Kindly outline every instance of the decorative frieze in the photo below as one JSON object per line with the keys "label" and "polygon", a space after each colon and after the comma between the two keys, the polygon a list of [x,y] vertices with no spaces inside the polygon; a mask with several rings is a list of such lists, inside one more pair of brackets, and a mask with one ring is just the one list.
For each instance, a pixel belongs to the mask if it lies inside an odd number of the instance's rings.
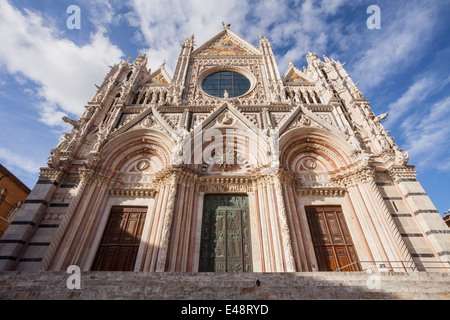
{"label": "decorative frieze", "polygon": [[393,180],[394,180],[398,183],[405,182],[417,182],[417,174],[413,166],[393,166],[387,169]]}
{"label": "decorative frieze", "polygon": [[144,190],[136,189],[113,189],[111,190],[110,191],[110,196],[113,197],[117,197],[138,198],[154,198],[156,194],[156,190],[152,189],[142,189]]}
{"label": "decorative frieze", "polygon": [[40,173],[39,180],[44,180],[55,181],[59,182],[62,177],[64,173],[65,172],[61,169],[51,168],[44,167],[40,168]]}
{"label": "decorative frieze", "polygon": [[305,189],[301,188],[303,189],[296,189],[296,192],[298,196],[303,197],[341,197],[345,196],[346,189],[334,188],[321,188],[309,189]]}
{"label": "decorative frieze", "polygon": [[201,178],[199,183],[200,187],[199,191],[207,193],[246,193],[253,192],[253,188],[252,179],[248,178],[231,178],[222,177],[218,178]]}

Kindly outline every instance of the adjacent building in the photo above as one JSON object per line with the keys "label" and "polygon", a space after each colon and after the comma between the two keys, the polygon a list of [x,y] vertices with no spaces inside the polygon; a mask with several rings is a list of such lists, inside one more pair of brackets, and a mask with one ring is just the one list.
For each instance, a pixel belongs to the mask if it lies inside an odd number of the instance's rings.
{"label": "adjacent building", "polygon": [[16,214],[23,204],[29,194],[31,190],[14,175],[7,168],[0,164],[0,239],[4,233],[11,223],[14,218]]}

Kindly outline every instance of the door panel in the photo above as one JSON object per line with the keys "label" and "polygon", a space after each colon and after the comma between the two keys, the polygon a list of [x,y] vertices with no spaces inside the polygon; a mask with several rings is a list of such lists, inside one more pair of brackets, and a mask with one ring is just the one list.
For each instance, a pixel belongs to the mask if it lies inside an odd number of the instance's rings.
{"label": "door panel", "polygon": [[[321,207],[305,207],[314,247],[320,271],[333,271],[358,261],[358,257],[355,250],[341,207],[331,207],[323,206]],[[355,264],[342,270],[343,271],[360,271],[360,264]]]}
{"label": "door panel", "polygon": [[201,242],[201,247],[199,271],[210,272],[251,272],[252,268],[250,245],[250,236],[248,202],[248,196],[232,195],[205,195]]}
{"label": "door panel", "polygon": [[113,207],[112,209],[94,261],[91,270],[100,271],[132,271],[136,260],[146,216],[147,207]]}

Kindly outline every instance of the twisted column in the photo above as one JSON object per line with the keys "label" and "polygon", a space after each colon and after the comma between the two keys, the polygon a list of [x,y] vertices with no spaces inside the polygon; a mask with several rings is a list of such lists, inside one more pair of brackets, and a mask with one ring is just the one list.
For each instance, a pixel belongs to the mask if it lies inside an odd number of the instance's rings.
{"label": "twisted column", "polygon": [[277,203],[278,209],[278,213],[281,231],[283,247],[284,247],[284,252],[287,272],[296,272],[296,267],[294,259],[293,251],[292,246],[290,232],[287,219],[286,209],[284,203],[283,195],[282,191],[281,180],[278,174],[274,176],[274,183],[276,194]]}
{"label": "twisted column", "polygon": [[164,217],[164,222],[160,245],[157,262],[156,269],[157,272],[164,272],[166,263],[168,248],[170,233],[173,217],[175,202],[176,193],[177,185],[177,175],[174,173],[171,178],[167,206]]}

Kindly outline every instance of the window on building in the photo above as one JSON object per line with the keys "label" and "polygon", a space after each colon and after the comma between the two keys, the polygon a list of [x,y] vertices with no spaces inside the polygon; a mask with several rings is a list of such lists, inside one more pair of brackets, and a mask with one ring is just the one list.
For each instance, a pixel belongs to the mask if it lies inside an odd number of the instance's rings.
{"label": "window on building", "polygon": [[[241,96],[247,93],[251,86],[250,80],[243,75],[239,73],[231,71],[221,71],[212,74],[208,76],[203,80],[202,84],[202,88],[204,92],[215,97],[224,98],[227,94],[229,98]],[[225,90],[227,93],[226,95]]]}

